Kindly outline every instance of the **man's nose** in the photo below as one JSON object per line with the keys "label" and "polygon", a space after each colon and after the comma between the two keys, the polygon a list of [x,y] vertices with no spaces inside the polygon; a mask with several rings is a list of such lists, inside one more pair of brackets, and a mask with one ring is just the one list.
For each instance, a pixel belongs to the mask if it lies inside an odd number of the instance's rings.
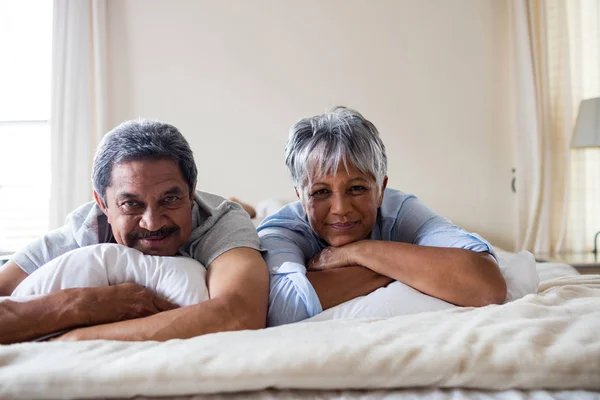
{"label": "man's nose", "polygon": [[163,216],[160,210],[151,207],[147,207],[143,214],[139,224],[141,228],[145,229],[149,231],[157,231],[163,227]]}
{"label": "man's nose", "polygon": [[332,199],[331,210],[332,213],[338,215],[345,215],[350,212],[352,208],[351,200],[345,193],[341,193],[333,193]]}

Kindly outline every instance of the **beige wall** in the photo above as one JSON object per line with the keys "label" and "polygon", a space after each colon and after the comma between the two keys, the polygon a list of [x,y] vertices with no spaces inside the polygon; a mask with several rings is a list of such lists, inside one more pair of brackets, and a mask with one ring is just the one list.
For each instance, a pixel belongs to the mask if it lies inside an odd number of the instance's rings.
{"label": "beige wall", "polygon": [[266,198],[290,199],[295,196],[283,165],[283,152],[289,126],[300,117],[321,113],[338,103],[358,109],[378,127],[388,150],[390,186],[416,194],[436,211],[506,247],[512,247],[515,209],[510,185],[513,156],[508,117],[508,62],[507,2],[496,0],[305,0],[301,1],[283,0],[110,0],[109,5],[109,66],[110,124],[137,117],[165,120],[179,127],[193,147],[199,169],[199,188],[228,196],[234,195],[253,203]]}

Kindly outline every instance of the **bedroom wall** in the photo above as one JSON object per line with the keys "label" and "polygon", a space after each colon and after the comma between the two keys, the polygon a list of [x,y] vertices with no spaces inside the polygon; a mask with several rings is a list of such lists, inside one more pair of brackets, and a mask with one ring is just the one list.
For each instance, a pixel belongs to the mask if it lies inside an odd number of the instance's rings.
{"label": "bedroom wall", "polygon": [[322,113],[338,103],[358,109],[378,127],[389,152],[389,186],[414,193],[441,214],[507,248],[513,247],[515,205],[510,186],[513,156],[508,117],[508,1],[489,0],[374,0],[305,0],[300,2],[273,0],[173,0],[110,0],[108,8],[109,28],[108,55],[110,126],[127,119],[140,117],[164,120],[177,126],[191,142],[199,168],[199,188],[228,196],[236,196],[254,204],[265,198],[294,199],[294,193],[283,165],[283,152],[289,126],[300,117]]}

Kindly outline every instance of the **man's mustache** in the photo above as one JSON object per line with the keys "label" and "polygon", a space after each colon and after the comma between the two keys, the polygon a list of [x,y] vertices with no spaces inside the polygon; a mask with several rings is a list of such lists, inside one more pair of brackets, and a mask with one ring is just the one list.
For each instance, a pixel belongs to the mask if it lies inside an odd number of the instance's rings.
{"label": "man's mustache", "polygon": [[147,231],[136,233],[131,233],[127,235],[128,239],[133,240],[137,240],[155,237],[160,237],[167,236],[178,231],[180,228],[176,226],[164,228],[154,231]]}

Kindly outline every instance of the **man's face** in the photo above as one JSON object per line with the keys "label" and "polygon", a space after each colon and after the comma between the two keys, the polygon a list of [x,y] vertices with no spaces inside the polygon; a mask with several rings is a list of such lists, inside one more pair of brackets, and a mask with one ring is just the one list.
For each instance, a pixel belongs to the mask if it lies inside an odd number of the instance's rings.
{"label": "man's face", "polygon": [[178,164],[171,160],[143,160],[122,162],[113,166],[110,186],[106,188],[106,205],[95,192],[96,201],[107,216],[117,243],[131,247],[150,255],[173,256],[181,246],[185,244],[192,232],[192,199],[189,195],[188,185],[182,176]]}

